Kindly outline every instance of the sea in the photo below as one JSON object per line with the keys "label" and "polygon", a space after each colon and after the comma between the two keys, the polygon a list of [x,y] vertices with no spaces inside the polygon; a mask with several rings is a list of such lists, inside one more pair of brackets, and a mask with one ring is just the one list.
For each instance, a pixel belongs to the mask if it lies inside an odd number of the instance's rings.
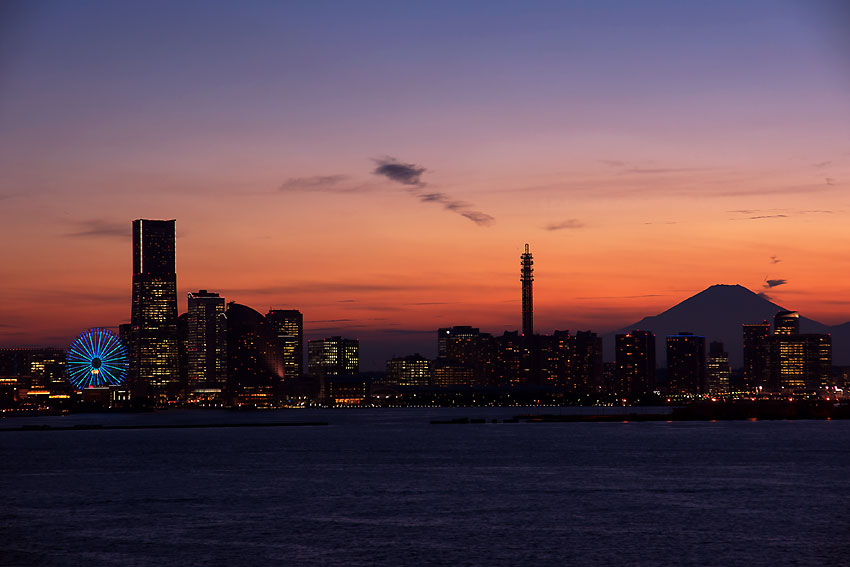
{"label": "sea", "polygon": [[[404,408],[396,409],[316,409],[245,412],[174,410],[144,414],[99,414],[2,419],[0,430],[28,425],[75,426],[226,424],[269,422],[328,422],[310,426],[0,431],[0,566],[105,566],[190,565],[393,566],[406,565],[513,566],[607,565],[616,566],[803,566],[850,565],[850,421],[615,422],[611,423],[506,423],[502,420],[524,413],[620,411],[559,408]],[[484,417],[485,423],[434,425],[431,420]]]}

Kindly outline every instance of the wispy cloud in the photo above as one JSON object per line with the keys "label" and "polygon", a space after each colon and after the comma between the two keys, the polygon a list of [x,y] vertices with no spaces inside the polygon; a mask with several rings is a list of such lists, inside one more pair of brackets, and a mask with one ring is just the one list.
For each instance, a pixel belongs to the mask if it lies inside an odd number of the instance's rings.
{"label": "wispy cloud", "polygon": [[787,284],[787,279],[767,279],[766,277],[764,287],[766,289],[770,289],[779,286]]}
{"label": "wispy cloud", "polygon": [[353,190],[349,187],[341,186],[341,184],[351,179],[350,176],[342,174],[335,174],[331,175],[320,175],[308,177],[291,178],[287,180],[280,185],[279,190],[284,191],[347,192]]}
{"label": "wispy cloud", "polygon": [[[314,281],[303,282],[274,286],[250,288],[244,288],[222,289],[228,295],[279,295],[308,293],[312,292],[319,293],[347,293],[390,292],[413,289],[418,286],[371,283]],[[429,289],[423,285],[418,289]]]}
{"label": "wispy cloud", "polygon": [[741,210],[731,210],[727,212],[739,214],[748,215],[742,219],[732,219],[735,220],[754,220],[780,218],[787,218],[792,216],[818,214],[832,214],[836,211],[819,209],[805,210],[773,209],[763,210],[739,209]]}
{"label": "wispy cloud", "polygon": [[835,184],[835,179],[830,177],[826,177],[825,180],[826,185],[830,186],[834,186]]}
{"label": "wispy cloud", "polygon": [[644,294],[642,295],[633,295],[611,296],[590,296],[576,297],[576,299],[583,300],[613,299],[635,299],[655,297],[665,297],[661,294]]}
{"label": "wispy cloud", "polygon": [[558,222],[554,222],[546,225],[543,228],[548,231],[554,231],[568,229],[577,229],[582,228],[586,225],[577,219],[568,219],[563,221]]}
{"label": "wispy cloud", "polygon": [[386,178],[392,181],[408,186],[408,191],[422,202],[428,202],[440,204],[445,209],[458,214],[481,226],[488,226],[496,220],[493,216],[478,210],[470,203],[456,199],[443,192],[435,191],[425,191],[426,184],[420,178],[427,169],[416,164],[402,162],[392,157],[387,156],[373,160],[377,165],[372,173]]}
{"label": "wispy cloud", "polygon": [[71,237],[87,237],[98,238],[102,237],[109,238],[127,238],[130,234],[130,223],[126,222],[118,222],[101,219],[90,219],[92,220],[72,221],[72,224],[77,228],[71,232],[65,233],[64,236]]}
{"label": "wispy cloud", "polygon": [[771,256],[770,259],[772,264],[776,264],[782,261],[780,260],[777,256]]}
{"label": "wispy cloud", "polygon": [[830,159],[829,161],[825,161],[817,163],[812,164],[812,167],[818,168],[822,168],[830,165],[833,163]]}

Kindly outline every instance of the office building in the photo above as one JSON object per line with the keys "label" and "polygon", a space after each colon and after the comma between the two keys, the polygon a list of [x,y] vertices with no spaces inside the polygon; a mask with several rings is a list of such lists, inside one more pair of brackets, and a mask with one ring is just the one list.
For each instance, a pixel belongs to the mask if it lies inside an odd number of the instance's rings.
{"label": "office building", "polygon": [[683,332],[676,335],[671,335],[666,337],[667,357],[667,393],[672,394],[693,395],[706,393],[706,362],[705,337]]}
{"label": "office building", "polygon": [[177,307],[175,257],[175,221],[139,219],[132,222],[133,266],[131,321],[129,341],[130,385],[135,395],[148,395],[158,403],[164,403],[177,396],[180,387],[178,362]]}
{"label": "office building", "polygon": [[355,339],[347,339],[340,336],[308,341],[308,374],[313,377],[324,378],[338,376],[351,376],[359,373],[359,341]]}
{"label": "office building", "polygon": [[742,325],[743,336],[744,388],[748,390],[762,390],[769,387],[771,369],[770,364],[770,324],[765,321],[757,324],[746,324]]}
{"label": "office building", "polygon": [[[452,364],[442,364],[446,368],[464,367],[470,369],[471,377],[467,385],[483,386],[489,384],[493,379],[493,360],[495,343],[491,335],[480,332],[478,328],[467,326],[456,326],[448,328],[442,328],[438,330],[438,359]],[[466,373],[460,373],[456,376],[466,376]]]}
{"label": "office building", "polygon": [[641,395],[655,390],[656,359],[655,336],[651,331],[634,330],[628,333],[615,335],[615,393],[622,395]]}
{"label": "office building", "polygon": [[728,354],[724,349],[723,342],[711,341],[706,363],[707,381],[707,393],[711,395],[722,395],[729,392],[729,382],[731,371]]}
{"label": "office building", "polygon": [[795,311],[781,311],[774,316],[774,335],[781,336],[797,335],[800,334],[800,319],[799,314]]}
{"label": "office building", "polygon": [[275,404],[284,371],[280,348],[275,330],[260,313],[248,307],[234,302],[229,302],[225,313],[227,320],[226,334],[227,338],[227,383],[225,396],[234,406],[269,407]]}
{"label": "office building", "polygon": [[403,386],[427,386],[431,385],[433,377],[433,362],[418,354],[393,358],[387,361],[386,366],[386,383],[389,384]]}
{"label": "office building", "polygon": [[282,351],[285,379],[299,378],[303,373],[303,314],[297,310],[288,310],[272,309],[267,313],[266,317],[276,332]]}
{"label": "office building", "polygon": [[[202,290],[188,294],[187,332],[186,345],[187,371],[187,393],[191,399],[193,392],[200,390],[207,394],[216,389],[220,392],[225,388],[227,380],[227,321],[224,298],[217,293]],[[204,394],[204,398],[210,397]]]}
{"label": "office building", "polygon": [[827,334],[782,334],[771,337],[772,390],[799,392],[813,392],[828,387],[832,368],[832,355],[831,336]]}

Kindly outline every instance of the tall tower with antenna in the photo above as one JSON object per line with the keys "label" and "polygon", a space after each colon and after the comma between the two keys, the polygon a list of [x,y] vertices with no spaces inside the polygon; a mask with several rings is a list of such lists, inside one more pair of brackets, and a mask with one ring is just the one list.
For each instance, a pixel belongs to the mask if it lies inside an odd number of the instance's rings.
{"label": "tall tower with antenna", "polygon": [[529,337],[533,336],[533,294],[532,290],[533,274],[533,257],[529,249],[529,244],[525,243],[525,251],[521,256],[522,307],[522,333],[524,337]]}

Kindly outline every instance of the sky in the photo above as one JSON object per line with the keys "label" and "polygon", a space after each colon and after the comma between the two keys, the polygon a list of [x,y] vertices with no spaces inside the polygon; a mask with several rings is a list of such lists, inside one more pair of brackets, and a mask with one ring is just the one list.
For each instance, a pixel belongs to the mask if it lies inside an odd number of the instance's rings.
{"label": "sky", "polygon": [[741,284],[826,325],[850,321],[850,95],[850,4],[837,0],[594,1],[296,2],[6,0],[0,8],[0,346],[65,345],[89,327],[114,327],[130,319],[131,221],[137,218],[176,219],[179,311],[186,311],[186,292],[208,289],[264,313],[270,308],[301,309],[308,339],[339,334],[360,339],[364,369],[380,369],[386,357],[417,352],[434,356],[437,327],[468,324],[494,333],[521,328],[519,257],[527,242],[535,258],[535,331],[547,333],[555,329],[610,331],[662,311],[715,283]]}

